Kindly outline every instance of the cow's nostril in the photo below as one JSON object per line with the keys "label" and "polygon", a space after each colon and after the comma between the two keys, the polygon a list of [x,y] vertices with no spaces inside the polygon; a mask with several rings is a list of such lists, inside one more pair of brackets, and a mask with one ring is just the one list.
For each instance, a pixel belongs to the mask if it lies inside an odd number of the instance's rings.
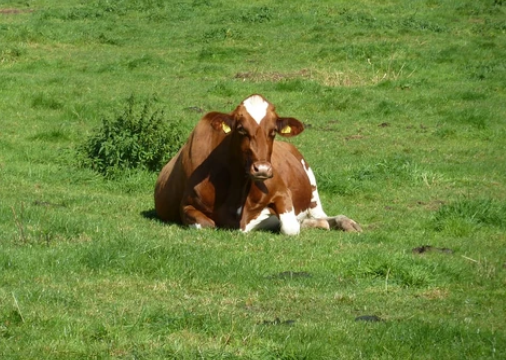
{"label": "cow's nostril", "polygon": [[272,165],[268,162],[256,162],[251,165],[250,174],[250,175],[253,179],[260,180],[264,180],[272,177],[273,176]]}

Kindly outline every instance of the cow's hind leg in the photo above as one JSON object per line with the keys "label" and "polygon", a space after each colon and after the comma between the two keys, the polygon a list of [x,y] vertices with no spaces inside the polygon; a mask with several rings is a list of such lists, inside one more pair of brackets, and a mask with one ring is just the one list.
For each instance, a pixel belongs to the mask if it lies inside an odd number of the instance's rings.
{"label": "cow's hind leg", "polygon": [[323,229],[328,230],[330,229],[329,222],[325,219],[317,219],[310,218],[302,220],[301,224],[301,228],[319,228]]}
{"label": "cow's hind leg", "polygon": [[327,230],[340,230],[348,232],[361,232],[362,230],[359,224],[353,220],[343,215],[339,215],[334,217],[320,218],[318,219],[310,218],[302,220],[301,227],[304,228],[319,228]]}
{"label": "cow's hind leg", "polygon": [[304,168],[308,176],[311,185],[312,191],[311,207],[308,210],[309,218],[303,220],[301,226],[304,228],[318,228],[338,230],[349,232],[361,232],[362,230],[359,224],[353,220],[343,215],[340,215],[332,217],[327,216],[323,209],[317,188],[316,180],[313,172],[311,168],[306,166],[303,161]]}
{"label": "cow's hind leg", "polygon": [[361,232],[362,230],[359,224],[355,221],[349,218],[344,215],[337,215],[339,216],[332,217],[328,217],[326,220],[328,223],[330,229],[343,230],[341,231],[352,232]]}

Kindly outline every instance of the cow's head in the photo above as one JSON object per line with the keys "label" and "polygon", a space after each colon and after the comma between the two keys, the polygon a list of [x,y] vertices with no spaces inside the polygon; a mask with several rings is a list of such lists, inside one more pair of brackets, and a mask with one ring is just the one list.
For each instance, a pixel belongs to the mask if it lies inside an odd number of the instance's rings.
{"label": "cow's head", "polygon": [[271,104],[261,95],[252,95],[245,99],[231,114],[213,113],[211,117],[211,124],[215,130],[231,137],[231,156],[241,162],[248,176],[254,181],[263,181],[273,176],[271,160],[274,139],[277,134],[284,137],[291,137],[300,134],[304,129],[303,123],[296,119],[279,117],[275,111],[275,107]]}

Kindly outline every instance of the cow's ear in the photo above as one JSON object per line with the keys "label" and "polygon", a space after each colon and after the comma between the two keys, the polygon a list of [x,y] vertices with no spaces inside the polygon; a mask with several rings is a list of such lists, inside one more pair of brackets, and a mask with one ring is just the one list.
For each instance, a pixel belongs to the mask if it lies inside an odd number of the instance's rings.
{"label": "cow's ear", "polygon": [[207,115],[208,118],[212,127],[217,131],[219,131],[225,134],[229,134],[232,130],[234,125],[234,120],[232,116],[228,114],[216,112],[212,112]]}
{"label": "cow's ear", "polygon": [[282,136],[286,137],[290,137],[295,136],[301,133],[304,129],[304,125],[298,120],[294,118],[278,118],[277,123],[277,132]]}

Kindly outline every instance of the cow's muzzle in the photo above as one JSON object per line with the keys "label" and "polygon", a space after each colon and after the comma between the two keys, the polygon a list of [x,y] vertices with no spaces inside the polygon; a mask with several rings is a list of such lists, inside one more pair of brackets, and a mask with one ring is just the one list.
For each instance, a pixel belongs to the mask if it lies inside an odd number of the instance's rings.
{"label": "cow's muzzle", "polygon": [[254,163],[253,163],[250,168],[250,177],[255,181],[263,181],[269,179],[273,177],[273,169],[271,163],[263,161],[259,161]]}

